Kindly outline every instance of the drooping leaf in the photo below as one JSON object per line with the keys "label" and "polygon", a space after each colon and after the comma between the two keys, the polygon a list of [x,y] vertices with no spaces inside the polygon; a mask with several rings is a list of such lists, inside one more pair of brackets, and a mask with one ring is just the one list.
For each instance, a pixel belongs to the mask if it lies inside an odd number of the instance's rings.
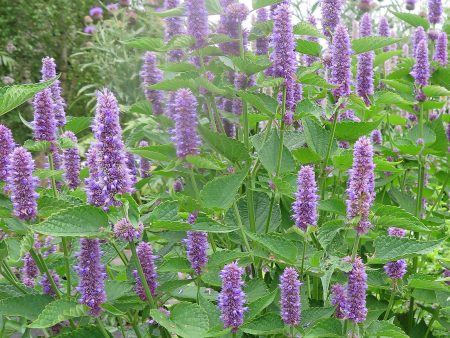
{"label": "drooping leaf", "polygon": [[293,28],[294,34],[306,36],[310,36],[315,37],[322,38],[324,37],[322,33],[315,27],[309,23],[304,21],[297,23]]}
{"label": "drooping leaf", "polygon": [[42,311],[39,315],[37,319],[32,322],[28,327],[33,328],[45,328],[50,327],[65,320],[77,317],[84,316],[87,312],[88,308],[86,305],[77,303],[78,302],[59,299],[48,304]]}
{"label": "drooping leaf", "polygon": [[388,321],[381,321],[375,320],[377,321],[374,321],[368,326],[365,333],[371,336],[387,337],[398,338],[408,338],[409,336],[399,327],[393,324]]}

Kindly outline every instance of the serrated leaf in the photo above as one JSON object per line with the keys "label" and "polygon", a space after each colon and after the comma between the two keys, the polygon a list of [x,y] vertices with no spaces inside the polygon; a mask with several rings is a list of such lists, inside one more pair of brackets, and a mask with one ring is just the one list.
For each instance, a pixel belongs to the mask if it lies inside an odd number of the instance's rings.
{"label": "serrated leaf", "polygon": [[333,337],[342,338],[342,324],[338,319],[334,318],[326,318],[328,319],[323,319],[316,323],[313,327],[308,330],[304,336],[304,338],[335,338]]}
{"label": "serrated leaf", "polygon": [[374,61],[374,68],[385,63],[386,61],[395,56],[400,56],[402,55],[402,51],[400,50],[390,50],[392,51],[383,52],[376,55]]}
{"label": "serrated leaf", "polygon": [[186,161],[194,165],[194,167],[198,168],[207,169],[218,170],[222,170],[226,168],[224,164],[215,160],[211,158],[204,157],[200,155],[189,155],[187,156],[186,157]]}
{"label": "serrated leaf", "polygon": [[427,241],[420,241],[415,239],[394,237],[390,236],[379,236],[374,241],[375,252],[374,255],[374,259],[379,260],[388,260],[390,261],[399,259],[427,254],[440,247],[441,244],[445,239]]}
{"label": "serrated leaf", "polygon": [[345,121],[346,120],[336,123],[336,129],[335,134],[337,139],[342,140],[346,140],[352,142],[358,140],[362,136],[367,135],[373,130],[377,128],[380,124],[382,120],[375,121],[371,122],[361,122]]}
{"label": "serrated leaf", "polygon": [[23,317],[27,319],[32,320],[36,319],[42,311],[53,299],[53,298],[47,295],[34,295],[28,294],[16,297],[12,297],[0,300],[0,315],[9,316],[18,316]]}
{"label": "serrated leaf", "polygon": [[392,14],[399,18],[401,20],[415,27],[422,26],[427,31],[430,26],[430,25],[427,19],[421,16],[415,14],[409,13],[396,12],[392,12]]}
{"label": "serrated leaf", "polygon": [[169,40],[165,46],[163,51],[168,51],[178,49],[187,48],[192,47],[195,43],[195,39],[193,36],[189,35],[175,35]]}
{"label": "serrated leaf", "polygon": [[143,100],[135,103],[129,108],[129,112],[132,113],[136,113],[146,115],[151,115],[153,110],[152,107],[151,103],[147,100]]}
{"label": "serrated leaf", "polygon": [[308,36],[322,38],[324,37],[322,33],[315,27],[309,23],[304,21],[297,23],[293,28],[294,34]]}
{"label": "serrated leaf", "polygon": [[271,62],[269,60],[266,56],[251,55],[247,55],[244,57],[230,57],[234,65],[239,71],[248,75],[255,74],[262,71],[270,66]]}
{"label": "serrated leaf", "polygon": [[48,150],[50,146],[50,143],[47,141],[42,141],[26,140],[23,146],[28,150],[32,152],[44,152]]}
{"label": "serrated leaf", "polygon": [[399,105],[397,104],[411,105],[414,103],[409,101],[408,101],[404,99],[404,98],[397,94],[392,92],[383,92],[382,94],[375,99],[375,104],[392,104]]}
{"label": "serrated leaf", "polygon": [[255,318],[249,322],[245,323],[240,328],[243,332],[254,335],[268,335],[280,333],[284,332],[284,324],[280,317],[277,313],[268,313],[261,316]]}
{"label": "serrated leaf", "polygon": [[[304,133],[306,142],[311,149],[323,158],[325,158],[331,134],[330,132],[324,129],[313,120],[310,118],[304,118],[302,122],[304,129]],[[332,144],[331,154],[337,149],[337,144],[333,139]]]}
{"label": "serrated leaf", "polygon": [[426,96],[431,97],[450,96],[450,91],[443,87],[435,85],[430,85],[423,87],[423,91]]}
{"label": "serrated leaf", "polygon": [[246,321],[251,319],[258,315],[266,308],[273,303],[278,294],[278,289],[275,289],[275,290],[259,298],[248,305],[248,311],[246,314]]}
{"label": "serrated leaf", "polygon": [[255,10],[259,8],[265,7],[271,5],[276,4],[282,1],[283,0],[252,0],[252,8]]}
{"label": "serrated leaf", "polygon": [[145,37],[139,37],[131,40],[125,41],[124,43],[127,47],[139,49],[149,51],[163,51],[164,49],[165,44],[163,40],[164,39],[159,38]]}
{"label": "serrated leaf", "polygon": [[[262,147],[258,152],[258,157],[262,164],[269,174],[276,172],[278,164],[278,153],[280,146],[280,140],[277,131],[272,132],[267,140]],[[285,173],[294,171],[296,169],[296,165],[294,160],[291,154],[287,148],[283,144],[282,150],[281,165],[279,169],[279,173]]]}
{"label": "serrated leaf", "polygon": [[184,6],[179,6],[181,7],[172,8],[167,10],[161,11],[156,11],[151,14],[162,18],[173,17],[177,17],[182,16],[185,14],[185,10]]}
{"label": "serrated leaf", "polygon": [[74,207],[64,210],[58,214],[54,214],[44,221],[38,224],[32,226],[33,231],[38,233],[52,236],[69,237],[97,237],[109,227],[107,214],[100,209],[92,206],[84,205]]}
{"label": "serrated leaf", "polygon": [[226,264],[233,261],[237,260],[240,258],[247,257],[248,255],[249,254],[237,251],[221,250],[223,251],[217,251],[210,256],[208,260],[208,267],[222,267]]}
{"label": "serrated leaf", "polygon": [[269,116],[273,116],[274,112],[271,111],[270,107],[268,107],[261,97],[256,94],[250,93],[246,91],[241,90],[237,93],[239,97],[250,105],[253,106],[262,113],[263,113]]}
{"label": "serrated leaf", "polygon": [[39,315],[37,319],[27,326],[33,328],[45,328],[50,327],[58,323],[72,318],[84,316],[87,312],[88,308],[86,305],[77,303],[77,302],[58,299],[48,304]]}
{"label": "serrated leaf", "polygon": [[70,131],[71,131],[76,134],[90,127],[93,120],[89,117],[81,116],[79,117],[69,117],[67,118],[67,122],[65,126],[65,130]]}
{"label": "serrated leaf", "polygon": [[333,307],[311,307],[302,311],[302,326],[307,327],[311,327],[311,325],[320,320],[324,318],[328,318],[329,317],[335,312],[335,308]]}
{"label": "serrated leaf", "polygon": [[383,205],[376,210],[374,217],[374,222],[377,226],[390,227],[397,227],[402,228],[408,230],[420,232],[429,232],[430,230],[417,218],[413,215],[406,211],[398,207],[394,206],[387,205]]}
{"label": "serrated leaf", "polygon": [[173,144],[163,144],[161,145],[157,145],[128,149],[129,152],[137,155],[144,158],[156,161],[166,161],[166,162],[176,159],[176,152],[175,148]]}
{"label": "serrated leaf", "polygon": [[301,52],[299,53],[315,56],[320,56],[322,48],[320,44],[318,42],[301,39],[297,39],[296,42],[296,51]]}
{"label": "serrated leaf", "polygon": [[297,252],[297,248],[295,244],[279,234],[273,233],[263,234],[259,234],[247,232],[247,236],[254,241],[261,245],[265,248],[271,253],[281,259],[294,264],[296,258]]}
{"label": "serrated leaf", "polygon": [[402,338],[408,338],[409,336],[399,327],[388,321],[380,321],[376,320],[371,323],[366,329],[366,334],[372,337],[381,337]]}
{"label": "serrated leaf", "polygon": [[158,272],[190,272],[193,270],[192,269],[189,262],[186,258],[182,257],[177,257],[173,258],[170,258],[166,260],[163,261],[158,267]]}
{"label": "serrated leaf", "polygon": [[404,40],[403,38],[397,38],[377,36],[372,36],[368,37],[363,37],[352,41],[352,48],[356,55],[358,54],[378,49],[400,42]]}

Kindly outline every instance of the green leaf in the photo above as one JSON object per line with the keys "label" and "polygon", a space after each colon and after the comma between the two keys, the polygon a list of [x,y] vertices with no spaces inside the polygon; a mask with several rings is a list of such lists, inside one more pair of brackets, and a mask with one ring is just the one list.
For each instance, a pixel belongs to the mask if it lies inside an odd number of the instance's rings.
{"label": "green leaf", "polygon": [[58,299],[48,304],[39,315],[37,319],[32,322],[28,327],[33,328],[45,328],[50,327],[58,323],[72,318],[84,316],[89,308],[86,305],[77,303],[77,302]]}
{"label": "green leaf", "polygon": [[152,113],[152,107],[151,103],[147,100],[143,100],[135,103],[129,108],[129,112],[132,113],[134,113],[146,115],[151,115]]}
{"label": "green leaf", "polygon": [[[326,130],[310,118],[304,118],[302,122],[303,122],[304,132],[306,142],[308,146],[315,152],[323,158],[325,158],[331,134],[328,130]],[[332,144],[331,153],[333,153],[337,148],[337,143],[333,140]]]}
{"label": "green leaf", "polygon": [[93,120],[89,117],[81,116],[79,117],[67,117],[67,122],[65,126],[65,130],[70,131],[71,131],[76,134],[90,127]]}
{"label": "green leaf", "polygon": [[352,41],[352,48],[356,55],[358,54],[378,49],[400,42],[404,40],[404,38],[396,38],[377,36],[372,36],[368,37],[363,37]]}
{"label": "green leaf", "polygon": [[293,28],[294,34],[298,35],[309,36],[313,37],[324,38],[323,34],[315,27],[309,23],[304,21],[296,24]]}
{"label": "green leaf", "polygon": [[217,15],[222,14],[222,7],[219,1],[220,0],[206,0],[205,4],[209,15]]}
{"label": "green leaf", "polygon": [[321,337],[326,338],[332,338],[336,337],[341,338],[342,336],[342,324],[338,319],[334,318],[326,318],[328,319],[323,319],[316,323],[312,328],[308,330],[304,336],[304,338],[317,338]]}
{"label": "green leaf", "polygon": [[194,165],[194,167],[198,168],[207,169],[218,170],[222,170],[226,168],[226,166],[222,163],[215,159],[211,157],[209,158],[199,155],[190,155],[186,156],[186,161]]}
{"label": "green leaf", "polygon": [[337,139],[342,140],[346,140],[351,142],[355,141],[364,135],[368,135],[371,131],[377,128],[381,122],[381,118],[380,120],[371,122],[362,122],[344,121],[336,123],[336,129],[335,134]]}
{"label": "green leaf", "polygon": [[161,81],[148,87],[149,89],[158,90],[170,91],[174,91],[181,88],[188,88],[195,91],[198,86],[194,80],[192,79],[185,79],[177,77],[178,78],[166,79]]}
{"label": "green leaf", "polygon": [[173,63],[168,62],[168,63],[163,64],[159,65],[159,68],[164,71],[171,72],[186,72],[197,71],[197,68],[193,65],[187,62]]}
{"label": "green leaf", "polygon": [[315,56],[320,56],[322,48],[320,44],[318,42],[301,39],[297,39],[296,42],[296,51],[301,52],[299,53]]}
{"label": "green leaf", "polygon": [[132,153],[151,160],[158,161],[164,161],[168,162],[174,160],[176,157],[176,152],[175,148],[173,144],[165,144],[161,145],[157,145],[128,149],[128,151]]}
{"label": "green leaf", "polygon": [[[272,132],[267,140],[262,147],[258,152],[258,156],[262,164],[269,174],[276,172],[278,164],[278,153],[280,145],[280,140],[277,131]],[[281,164],[280,168],[279,173],[285,173],[294,171],[296,168],[295,162],[291,154],[287,148],[283,144],[283,151],[281,160]]]}
{"label": "green leaf", "polygon": [[111,302],[125,295],[131,290],[132,286],[132,285],[126,282],[119,281],[115,280],[107,280],[105,284],[105,290],[107,297],[107,302]]}
{"label": "green leaf", "polygon": [[376,55],[374,61],[374,68],[385,63],[386,61],[395,56],[400,56],[402,55],[402,51],[400,50],[390,50],[392,51],[383,52]]}
{"label": "green leaf", "polygon": [[346,213],[346,207],[345,202],[339,199],[328,199],[326,200],[321,200],[319,204],[319,210],[321,210],[334,213],[341,215],[345,215]]}
{"label": "green leaf", "polygon": [[410,13],[392,12],[392,14],[399,18],[401,20],[415,27],[422,26],[427,31],[430,26],[430,25],[427,19],[421,16],[414,14]]}
{"label": "green leaf", "polygon": [[273,291],[263,296],[252,302],[248,305],[248,312],[246,312],[246,321],[251,319],[258,315],[266,308],[273,303],[278,294],[278,288]]}
{"label": "green leaf", "polygon": [[319,163],[321,160],[321,158],[316,152],[309,148],[299,148],[295,149],[291,152],[294,157],[300,164]]}
{"label": "green leaf", "polygon": [[445,239],[426,241],[420,241],[415,239],[394,237],[390,236],[379,236],[374,241],[375,252],[374,255],[374,259],[383,260],[397,260],[403,258],[412,257],[426,254],[431,252],[437,248],[439,248]]}
{"label": "green leaf", "polygon": [[276,4],[282,1],[283,0],[252,0],[252,6],[253,10],[271,5]]}
{"label": "green leaf", "polygon": [[53,298],[47,295],[34,295],[28,294],[16,297],[12,297],[0,300],[0,315],[9,316],[16,316],[23,317],[27,319],[32,320],[36,319],[42,311],[53,299]]}
{"label": "green leaf", "polygon": [[155,309],[150,310],[150,316],[159,324],[165,328],[171,333],[181,337],[192,338],[204,337],[206,332],[209,330],[209,321],[208,316],[205,310],[197,304],[187,303],[179,303],[171,308],[170,318],[160,311]]}
{"label": "green leaf", "polygon": [[106,213],[99,209],[92,206],[85,205],[73,207],[65,210],[57,214],[54,214],[44,221],[31,227],[34,231],[38,233],[52,236],[69,237],[98,237],[109,228],[108,219]]}
{"label": "green leaf", "polygon": [[195,39],[193,36],[189,35],[175,35],[165,44],[164,51],[168,51],[178,49],[188,48],[192,47],[195,43]]}
{"label": "green leaf", "polygon": [[247,168],[234,174],[223,176],[217,177],[205,185],[200,193],[200,197],[203,205],[206,208],[214,208],[226,210],[231,206],[234,200],[235,196],[243,181],[247,174],[248,168]]}
{"label": "green leaf", "polygon": [[101,332],[99,328],[93,325],[86,325],[88,326],[83,326],[79,327],[75,330],[65,331],[57,336],[59,338],[94,338],[103,337],[103,333]]}
{"label": "green leaf", "polygon": [[42,141],[26,140],[23,146],[28,150],[32,152],[44,152],[48,150],[50,146],[50,143],[47,141]]}
{"label": "green leaf", "polygon": [[182,257],[176,257],[174,258],[170,258],[166,260],[164,260],[162,264],[158,267],[158,271],[162,273],[165,272],[190,272],[193,270],[192,269],[189,262],[186,258]]}
{"label": "green leaf", "polygon": [[246,91],[241,90],[237,93],[239,97],[250,105],[254,107],[259,111],[269,116],[271,116],[274,114],[261,97],[256,94],[251,93]]}
{"label": "green leaf", "polygon": [[408,338],[409,336],[399,327],[393,324],[388,321],[380,321],[376,320],[371,323],[366,329],[366,334],[372,337],[380,337],[401,338]]}
{"label": "green leaf", "polygon": [[251,55],[248,54],[244,57],[230,57],[234,65],[239,71],[249,75],[255,74],[260,72],[269,67],[271,63],[267,57],[263,56]]}
{"label": "green leaf", "polygon": [[311,327],[311,325],[320,320],[324,318],[329,318],[335,311],[335,307],[312,307],[302,311],[302,326],[305,327]]}
{"label": "green leaf", "polygon": [[246,257],[249,255],[246,253],[235,251],[223,250],[221,251],[217,251],[210,256],[208,260],[208,266],[209,268],[216,267],[222,267],[226,264],[244,257]]}
{"label": "green leaf", "polygon": [[379,105],[380,104],[393,104],[397,105],[401,104],[406,105],[411,105],[414,103],[406,100],[398,94],[397,94],[393,92],[382,92],[380,96],[378,96],[375,100],[375,104]]}
{"label": "green leaf", "polygon": [[259,234],[247,232],[247,236],[254,241],[261,245],[276,256],[281,259],[286,261],[290,263],[294,263],[296,258],[297,252],[297,248],[295,244],[279,234],[275,233]]}
{"label": "green leaf", "polygon": [[450,96],[450,91],[443,87],[435,85],[429,85],[424,87],[423,86],[423,91],[426,96],[431,97]]}
{"label": "green leaf", "polygon": [[40,83],[30,84],[23,84],[4,87],[0,87],[0,116],[14,109],[33,97],[37,93],[49,87],[53,84],[55,80],[59,78],[59,74],[56,78],[46,81]]}
{"label": "green leaf", "polygon": [[277,313],[267,313],[263,315],[255,318],[249,322],[245,323],[239,328],[244,332],[253,335],[268,335],[280,333],[284,332],[284,324],[280,317]]}
{"label": "green leaf", "polygon": [[165,45],[164,40],[160,38],[144,37],[140,37],[130,40],[124,42],[124,43],[127,47],[139,49],[149,51],[164,51],[165,47]]}
{"label": "green leaf", "polygon": [[376,209],[375,216],[373,221],[377,226],[390,227],[397,227],[402,228],[408,230],[420,232],[429,232],[430,230],[417,218],[408,212],[398,207],[388,205],[384,205]]}
{"label": "green leaf", "polygon": [[393,80],[383,79],[382,82],[386,84],[400,92],[407,94],[409,94],[413,93],[414,89],[412,83],[405,81],[397,80]]}
{"label": "green leaf", "polygon": [[210,81],[204,77],[200,77],[196,79],[196,81],[199,87],[201,87],[205,89],[211,93],[219,95],[225,95],[227,91],[224,89],[218,87]]}

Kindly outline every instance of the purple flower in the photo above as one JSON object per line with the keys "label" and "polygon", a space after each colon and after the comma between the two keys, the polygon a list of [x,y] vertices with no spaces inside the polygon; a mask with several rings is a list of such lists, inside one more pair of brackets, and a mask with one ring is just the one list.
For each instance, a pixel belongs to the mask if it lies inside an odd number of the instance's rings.
{"label": "purple flower", "polygon": [[402,279],[406,272],[407,265],[406,260],[402,259],[400,259],[400,260],[392,262],[388,262],[384,267],[385,272],[388,277],[394,279]]}
{"label": "purple flower", "polygon": [[[256,41],[256,54],[259,55],[267,55],[269,47],[269,39],[264,37],[265,38],[258,38]],[[268,21],[268,11],[267,9],[263,7],[264,8],[259,8],[256,13],[257,13],[256,20],[257,23],[261,22],[265,22]]]}
{"label": "purple flower", "polygon": [[416,61],[413,67],[411,74],[414,77],[416,86],[417,86],[416,99],[423,102],[426,98],[422,90],[422,87],[427,85],[430,74],[428,55],[428,48],[426,40],[419,41],[416,51]]}
{"label": "purple flower", "polygon": [[402,56],[406,58],[407,57],[409,57],[409,46],[406,42],[404,45],[403,43],[402,50]]}
{"label": "purple flower", "polygon": [[406,9],[411,11],[415,9],[416,1],[418,0],[406,0]]}
{"label": "purple flower", "polygon": [[56,141],[56,125],[55,116],[53,108],[53,103],[51,90],[48,88],[36,94],[33,101],[34,113],[34,120],[33,124],[34,130],[34,136],[35,140],[40,141]]}
{"label": "purple flower", "polygon": [[177,154],[178,158],[184,158],[188,155],[195,155],[199,154],[199,148],[200,140],[197,133],[197,101],[195,97],[189,89],[179,89],[176,93],[174,105],[174,117],[175,123],[174,134],[172,138],[176,146]]}
{"label": "purple flower", "polygon": [[107,10],[111,12],[115,12],[119,10],[119,4],[117,3],[110,3],[112,4],[107,4],[106,6]]}
{"label": "purple flower", "polygon": [[92,34],[96,32],[96,26],[94,25],[88,25],[84,27],[83,32],[87,34]]}
{"label": "purple flower", "polygon": [[371,136],[371,142],[374,144],[378,144],[378,145],[382,144],[382,135],[380,131],[381,130],[376,129],[372,131]]}
{"label": "purple flower", "polygon": [[207,252],[208,246],[208,234],[205,232],[187,231],[187,238],[185,241],[186,245],[187,257],[190,263],[192,268],[198,276],[202,273],[202,269],[206,264],[208,260]]}
{"label": "purple flower", "polygon": [[135,228],[127,218],[123,218],[117,222],[114,226],[114,236],[118,239],[119,239],[130,242],[134,241],[135,239],[139,239],[142,235],[144,228],[143,224],[139,224],[137,228]]}
{"label": "purple flower", "polygon": [[297,186],[297,191],[295,195],[295,200],[292,206],[293,212],[293,216],[296,226],[306,232],[308,226],[316,226],[317,222],[317,207],[318,203],[317,186],[316,184],[314,170],[312,166],[302,166],[298,173]]}
{"label": "purple flower", "polygon": [[[305,54],[304,57],[304,61],[307,66],[310,66],[315,62],[319,60],[319,58],[315,56]],[[313,26],[316,27],[316,19],[314,16],[310,15],[308,18],[308,22]],[[308,36],[307,35],[306,40],[316,42],[318,41],[318,38],[316,37]]]}
{"label": "purple flower", "polygon": [[[167,42],[176,35],[186,34],[185,33],[184,19],[180,17],[168,17],[164,19],[165,21],[165,41]],[[180,62],[184,55],[183,49],[176,49],[168,52],[169,60],[171,62]],[[180,3],[179,0],[165,0],[165,9],[167,10],[172,9],[178,7]]]}
{"label": "purple flower", "polygon": [[440,32],[438,35],[436,43],[435,52],[433,56],[433,60],[438,61],[441,66],[445,67],[448,63],[448,46],[447,48],[448,43],[447,34],[444,32]]}
{"label": "purple flower", "polygon": [[183,183],[181,180],[182,179],[177,178],[174,182],[173,185],[173,189],[175,193],[181,192],[183,189],[184,188]]}
{"label": "purple flower", "polygon": [[195,212],[190,213],[186,221],[188,223],[192,225],[195,224],[196,221],[198,216],[198,212],[197,211],[193,211]]}
{"label": "purple flower", "polygon": [[87,154],[87,165],[89,169],[89,177],[85,181],[85,188],[87,196],[87,200],[89,204],[96,206],[103,206],[105,202],[105,197],[103,193],[103,189],[100,183],[98,161],[98,151],[97,147],[94,143],[90,148]]}
{"label": "purple flower", "polygon": [[30,220],[36,217],[37,213],[37,204],[36,202],[38,195],[35,191],[38,179],[32,176],[35,165],[31,155],[24,147],[17,147],[11,152],[10,161],[7,168],[8,173],[7,184],[8,188],[11,192],[11,199],[13,206],[15,216],[23,220]]}
{"label": "purple flower", "polygon": [[95,19],[101,19],[103,15],[103,11],[102,8],[98,7],[94,7],[89,10],[89,15]]}
{"label": "purple flower", "polygon": [[205,45],[206,39],[209,33],[208,20],[208,14],[205,3],[205,0],[185,0],[185,13],[187,17],[187,33],[195,38],[196,42],[194,47],[197,49],[202,47]]}
{"label": "purple flower", "polygon": [[[347,120],[355,122],[361,122],[360,118],[355,115],[353,110],[352,109],[348,109],[338,115],[338,122],[339,122]],[[333,122],[333,117],[331,117],[329,122]]]}
{"label": "purple flower", "polygon": [[[450,277],[450,270],[448,269],[444,269],[443,275],[445,276],[443,277]],[[448,283],[446,284],[450,285],[450,280],[445,282]]]}
{"label": "purple flower", "polygon": [[[63,127],[66,123],[66,119],[65,108],[66,104],[64,100],[61,95],[62,90],[61,85],[59,80],[55,80],[50,89],[53,102],[53,110],[55,117],[57,127]],[[50,80],[56,77],[56,64],[54,59],[49,57],[42,58],[42,81]]]}
{"label": "purple flower", "polygon": [[416,144],[419,145],[423,145],[424,143],[424,139],[423,138],[419,138],[416,140]]}
{"label": "purple flower", "polygon": [[[42,278],[41,279],[40,284],[42,287],[43,293],[51,296],[55,298],[56,294],[52,287],[47,275],[48,274],[43,274]],[[50,274],[54,281],[57,288],[60,289],[61,287],[60,279],[58,275],[55,271],[51,270],[50,269]]]}
{"label": "purple flower", "polygon": [[131,185],[133,188],[134,190],[134,187],[137,181],[137,171],[135,159],[134,155],[131,153],[127,153],[126,155],[126,159],[127,167],[129,171],[130,181],[131,179]]}
{"label": "purple flower", "polygon": [[224,324],[224,328],[231,328],[232,332],[236,332],[239,326],[243,324],[244,318],[244,313],[246,309],[244,306],[246,299],[244,292],[241,290],[244,283],[241,278],[244,272],[244,269],[240,268],[236,262],[232,262],[232,263],[225,265],[223,269],[220,273],[220,275],[222,282],[222,288],[218,298],[218,303],[221,313],[220,318]]}
{"label": "purple flower", "polygon": [[385,37],[389,37],[390,35],[390,29],[388,20],[385,16],[381,16],[379,20],[378,33],[379,36]]}
{"label": "purple flower", "polygon": [[428,41],[427,40],[427,36],[425,31],[423,27],[422,26],[418,26],[414,32],[414,34],[412,40],[412,56],[415,57],[416,57],[416,51],[419,44],[422,40]]}
{"label": "purple flower", "polygon": [[[157,280],[156,282],[157,274],[155,268],[155,260],[156,256],[153,255],[153,248],[149,243],[145,242],[140,242],[137,248],[137,255],[140,263],[142,267],[144,273],[145,279],[149,287],[152,296],[156,296]],[[134,269],[133,274],[136,280],[135,291],[140,298],[145,301],[148,299],[145,293],[144,288],[140,279],[137,271]]]}
{"label": "purple flower", "polygon": [[15,145],[11,130],[5,126],[0,123],[0,180],[5,181],[7,180],[8,172],[9,157],[14,149]]}
{"label": "purple flower", "polygon": [[366,234],[371,226],[369,219],[370,209],[375,197],[374,182],[374,174],[373,149],[369,139],[366,137],[361,137],[356,141],[354,149],[353,167],[349,170],[349,180],[347,190],[347,216],[349,220],[359,216],[358,225],[357,223],[355,230],[360,234]]}
{"label": "purple flower", "polygon": [[[366,105],[370,105],[369,95],[373,95],[374,91],[373,76],[373,67],[374,59],[375,55],[373,51],[370,51],[365,53],[359,54],[357,57],[358,62],[357,65],[357,73],[356,77],[357,81],[356,86],[357,93],[360,97],[364,99]],[[361,37],[366,37],[371,36],[371,21],[369,13],[365,13],[361,20],[360,27],[360,31]]]}
{"label": "purple flower", "polygon": [[[356,323],[360,323],[366,320],[367,312],[366,303],[367,277],[364,264],[360,257],[356,257],[352,264],[353,265],[352,269],[348,274],[348,282],[346,292],[346,300],[344,304],[344,312],[347,318]],[[351,257],[346,257],[349,262]]]}
{"label": "purple flower", "polygon": [[77,145],[77,138],[74,133],[70,131],[67,131],[61,135],[69,139],[74,143],[74,147],[68,148],[63,149],[63,159],[64,177],[70,189],[76,189],[80,184],[80,167],[81,169],[79,151]]}
{"label": "purple flower", "polygon": [[80,241],[80,251],[78,254],[78,265],[73,268],[79,274],[79,284],[77,288],[81,295],[79,302],[86,305],[90,308],[90,314],[93,316],[99,316],[102,311],[100,305],[106,302],[105,284],[105,280],[107,276],[105,272],[105,267],[101,262],[101,257],[102,253],[100,249],[100,243],[99,239],[94,239],[82,238]]}
{"label": "purple flower", "polygon": [[140,75],[143,81],[145,97],[152,103],[153,113],[156,115],[161,115],[164,111],[163,106],[164,94],[161,90],[157,90],[149,89],[148,87],[159,82],[163,79],[163,75],[162,71],[157,68],[157,58],[155,54],[151,52],[146,52],[143,58],[144,62],[141,69]]}
{"label": "purple flower", "polygon": [[[149,160],[143,157],[140,157],[139,160],[140,170],[140,174],[141,178],[149,177],[150,175],[150,169],[151,165]],[[139,143],[139,147],[146,147],[148,146],[148,142],[146,141],[142,141]]]}
{"label": "purple flower", "polygon": [[334,32],[336,27],[340,21],[340,19],[342,12],[344,1],[340,0],[322,0],[321,2],[322,24],[322,28],[323,32],[327,37],[331,37]]}
{"label": "purple flower", "polygon": [[442,0],[428,0],[428,14],[429,22],[433,24],[440,23],[442,19],[442,14],[443,10],[442,5]]}
{"label": "purple flower", "polygon": [[119,120],[119,109],[117,101],[114,95],[106,89],[97,93],[97,105],[94,123],[92,128],[96,139],[98,175],[98,181],[103,190],[104,198],[104,203],[106,207],[121,204],[113,197],[117,194],[121,194],[128,193],[132,191],[131,181],[126,162],[126,154],[122,138],[122,132]]}
{"label": "purple flower", "polygon": [[281,291],[280,301],[281,307],[281,316],[283,321],[286,325],[295,326],[299,324],[300,320],[301,303],[300,302],[300,288],[301,284],[298,278],[298,273],[294,268],[286,267],[283,273],[280,277],[280,282],[279,286]]}
{"label": "purple flower", "polygon": [[[234,77],[234,86],[237,92],[239,90],[245,89],[253,85],[254,85],[254,77],[250,77],[243,73],[236,73]],[[232,112],[236,115],[241,115],[242,113],[242,103],[240,99],[234,99],[232,102]]]}
{"label": "purple flower", "polygon": [[[237,2],[231,1],[222,1],[221,4],[224,9],[224,14],[220,16],[218,27],[218,33],[227,35],[229,37],[234,39],[238,39],[242,21],[247,17],[248,13],[248,8],[243,4]],[[234,55],[240,55],[239,41],[229,41],[231,42],[220,43],[219,46],[224,52],[225,54]]]}
{"label": "purple flower", "polygon": [[33,288],[35,284],[35,280],[38,275],[39,275],[39,271],[37,266],[35,262],[30,253],[27,252],[24,256],[23,259],[24,264],[22,270],[21,268],[22,278],[22,283],[28,287]]}
{"label": "purple flower", "polygon": [[336,306],[335,315],[336,317],[340,319],[344,319],[345,317],[344,309],[346,300],[346,292],[344,286],[340,284],[334,284],[331,288],[332,295],[331,296],[331,304]]}
{"label": "purple flower", "polygon": [[348,96],[351,91],[350,86],[352,77],[351,68],[351,51],[350,40],[347,29],[344,25],[338,24],[336,28],[332,43],[331,50],[332,65],[331,66],[331,83],[339,86],[332,90],[336,99],[343,96]]}

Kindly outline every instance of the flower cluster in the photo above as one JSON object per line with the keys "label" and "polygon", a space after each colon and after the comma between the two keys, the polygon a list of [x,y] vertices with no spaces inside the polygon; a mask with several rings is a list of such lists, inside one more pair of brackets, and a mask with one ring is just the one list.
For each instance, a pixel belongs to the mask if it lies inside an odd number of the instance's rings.
{"label": "flower cluster", "polygon": [[312,166],[303,166],[298,173],[297,186],[297,191],[295,195],[295,200],[292,206],[293,212],[293,216],[296,226],[306,232],[308,226],[316,226],[317,222],[317,208],[319,196],[317,194],[317,186],[316,184],[314,170]]}
{"label": "flower cluster", "polygon": [[[144,242],[140,242],[137,248],[137,255],[140,263],[142,267],[146,282],[150,290],[151,295],[156,297],[157,281],[156,282],[157,275],[155,265],[156,256],[153,255],[153,249],[150,243]],[[148,300],[145,292],[144,287],[137,271],[138,270],[134,270],[133,275],[136,281],[135,290],[136,294],[143,300]]]}

